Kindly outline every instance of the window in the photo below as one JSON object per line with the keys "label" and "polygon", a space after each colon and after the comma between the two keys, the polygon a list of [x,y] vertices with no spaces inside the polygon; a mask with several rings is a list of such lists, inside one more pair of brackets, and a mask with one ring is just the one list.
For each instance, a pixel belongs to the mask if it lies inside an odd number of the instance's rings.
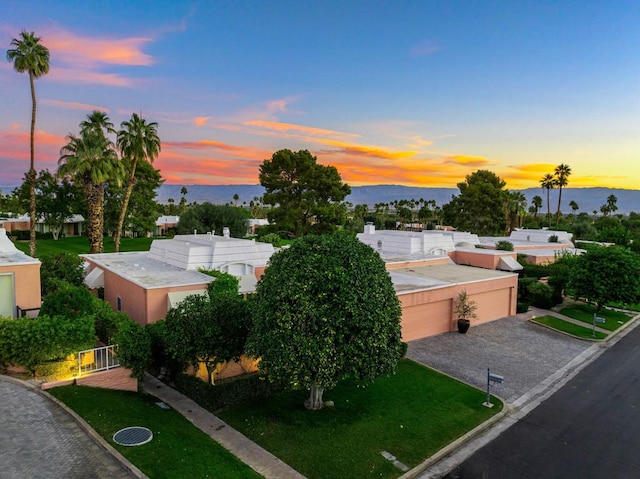
{"label": "window", "polygon": [[116,300],[117,303],[116,308],[118,312],[121,312],[122,310],[122,300],[120,296],[117,296]]}

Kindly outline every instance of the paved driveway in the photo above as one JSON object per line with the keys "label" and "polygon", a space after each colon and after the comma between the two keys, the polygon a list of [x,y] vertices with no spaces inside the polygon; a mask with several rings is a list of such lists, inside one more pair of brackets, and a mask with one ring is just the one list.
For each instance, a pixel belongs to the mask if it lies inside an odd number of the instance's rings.
{"label": "paved driveway", "polygon": [[55,403],[22,385],[14,383],[0,376],[0,479],[44,478],[49,479],[90,478],[112,478],[116,479],[132,477],[112,456],[96,445],[68,414]]}
{"label": "paved driveway", "polygon": [[453,332],[410,342],[407,357],[422,363],[479,388],[486,388],[487,367],[493,372],[505,377],[504,384],[492,386],[492,392],[512,403],[592,346],[592,342],[576,339],[536,325],[518,317],[510,317],[472,327],[466,335]]}

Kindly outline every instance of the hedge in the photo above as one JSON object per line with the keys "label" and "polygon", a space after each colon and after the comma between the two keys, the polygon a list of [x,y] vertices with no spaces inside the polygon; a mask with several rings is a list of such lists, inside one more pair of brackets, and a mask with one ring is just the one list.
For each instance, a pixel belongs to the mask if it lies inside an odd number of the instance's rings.
{"label": "hedge", "polygon": [[284,385],[277,383],[272,383],[259,377],[259,373],[250,373],[237,377],[218,381],[215,385],[211,385],[193,376],[179,372],[175,378],[175,388],[206,409],[213,413],[230,406],[244,402],[253,397],[269,395],[284,390]]}

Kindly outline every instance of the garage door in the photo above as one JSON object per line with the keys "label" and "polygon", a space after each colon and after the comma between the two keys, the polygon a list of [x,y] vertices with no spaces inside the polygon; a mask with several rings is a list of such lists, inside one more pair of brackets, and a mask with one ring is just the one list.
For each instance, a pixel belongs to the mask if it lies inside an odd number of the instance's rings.
{"label": "garage door", "polygon": [[441,301],[409,307],[403,309],[402,320],[402,339],[406,342],[441,333],[451,331],[452,327],[452,300],[445,300]]}

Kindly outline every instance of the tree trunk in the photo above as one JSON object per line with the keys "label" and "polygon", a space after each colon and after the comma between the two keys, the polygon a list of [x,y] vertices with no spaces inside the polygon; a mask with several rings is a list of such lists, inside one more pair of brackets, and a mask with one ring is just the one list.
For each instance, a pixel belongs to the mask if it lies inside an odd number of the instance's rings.
{"label": "tree trunk", "polygon": [[122,208],[119,217],[118,222],[114,236],[115,252],[119,252],[121,233],[124,226],[124,222],[128,205],[132,192],[133,188],[135,184],[135,178],[136,162],[134,159],[132,163],[132,168],[127,184],[123,200]]}
{"label": "tree trunk", "polygon": [[87,234],[90,245],[89,254],[103,253],[103,220],[102,215],[104,191],[101,185],[86,184],[84,188],[88,206],[88,223]]}
{"label": "tree trunk", "polygon": [[36,173],[34,165],[34,142],[36,118],[36,100],[34,78],[33,72],[29,69],[29,75],[32,100],[32,113],[30,135],[30,168],[28,173],[29,179],[30,203],[30,207],[29,211],[30,215],[30,255],[35,258],[36,252],[36,234],[35,230],[36,216],[36,202],[35,191]]}
{"label": "tree trunk", "polygon": [[556,227],[559,223],[559,221],[561,206],[562,190],[562,186],[560,186],[559,189],[559,193],[558,206],[556,214]]}
{"label": "tree trunk", "polygon": [[318,410],[324,408],[323,396],[324,388],[318,385],[314,382],[310,390],[310,395],[308,399],[304,403],[305,407],[310,410]]}

